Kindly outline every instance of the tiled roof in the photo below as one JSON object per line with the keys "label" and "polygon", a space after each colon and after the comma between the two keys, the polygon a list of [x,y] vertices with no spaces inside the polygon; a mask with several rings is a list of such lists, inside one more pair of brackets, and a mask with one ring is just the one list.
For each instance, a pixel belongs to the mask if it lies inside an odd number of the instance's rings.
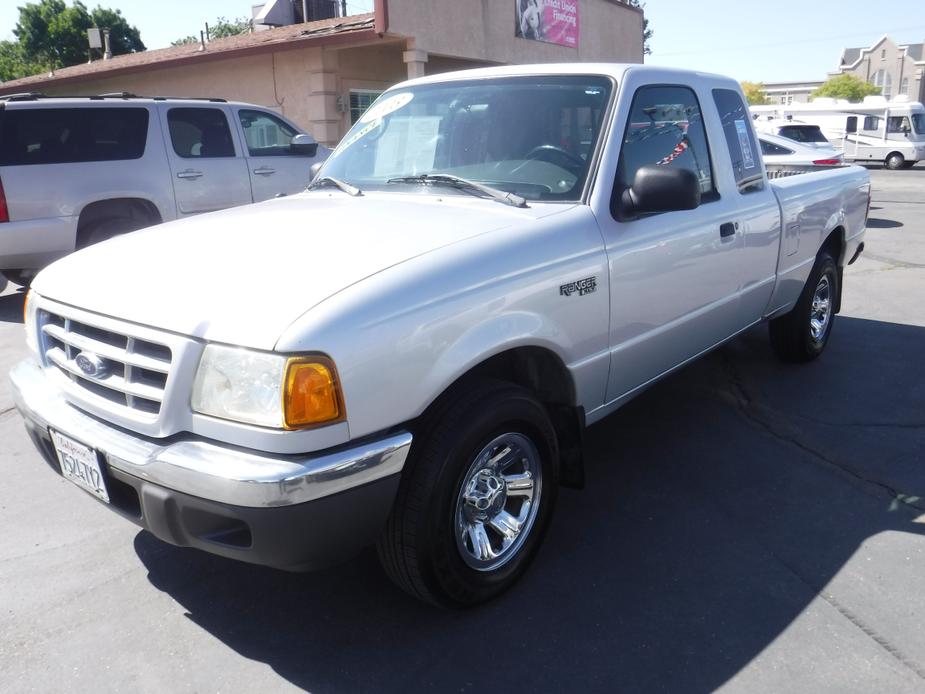
{"label": "tiled roof", "polygon": [[[856,48],[846,48],[843,52],[841,62],[842,65],[853,65],[861,56],[861,52],[866,50],[869,51],[871,47],[858,47]],[[900,48],[905,48],[909,56],[916,61],[922,61],[925,54],[925,44],[919,43],[917,44],[900,45]]]}
{"label": "tiled roof", "polygon": [[238,53],[256,52],[263,49],[272,50],[274,46],[297,43],[301,45],[324,37],[374,31],[374,13],[368,13],[297,24],[213,40],[207,43],[205,51],[200,50],[200,43],[188,44],[115,56],[108,60],[99,60],[56,70],[53,76],[44,73],[6,82],[0,84],[0,93],[27,91],[36,86],[84,77],[91,78],[108,76],[108,73],[157,67],[164,63],[185,63],[194,64],[198,61],[213,60],[218,56],[232,58]]}
{"label": "tiled roof", "polygon": [[841,61],[843,65],[850,65],[857,61],[860,56],[860,54],[863,49],[861,48],[846,48],[843,52]]}

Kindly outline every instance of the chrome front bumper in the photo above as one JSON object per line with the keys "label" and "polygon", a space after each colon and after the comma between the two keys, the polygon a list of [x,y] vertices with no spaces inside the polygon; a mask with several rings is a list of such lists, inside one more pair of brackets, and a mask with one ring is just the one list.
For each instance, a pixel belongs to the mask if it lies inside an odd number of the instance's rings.
{"label": "chrome front bumper", "polygon": [[17,364],[10,373],[16,407],[31,426],[45,430],[51,429],[71,437],[98,451],[110,467],[147,482],[199,498],[240,507],[267,508],[290,506],[320,499],[394,475],[402,470],[412,441],[411,433],[402,432],[369,442],[323,453],[298,456],[274,455],[237,448],[199,439],[163,441],[142,437],[106,424],[68,404],[59,391],[48,383],[39,365],[30,359]]}

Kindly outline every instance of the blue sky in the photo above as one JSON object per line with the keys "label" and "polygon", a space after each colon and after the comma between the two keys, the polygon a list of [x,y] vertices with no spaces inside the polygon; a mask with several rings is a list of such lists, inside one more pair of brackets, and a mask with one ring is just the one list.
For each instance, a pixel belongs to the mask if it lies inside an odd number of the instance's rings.
{"label": "blue sky", "polygon": [[[727,74],[739,80],[766,81],[824,79],[827,72],[835,69],[842,47],[870,45],[886,33],[901,43],[925,41],[925,0],[775,0],[768,2],[745,0],[646,0],[646,13],[655,32],[648,63],[692,68]],[[218,17],[249,16],[251,2],[235,0],[85,0],[86,5],[116,7],[139,29],[148,48],[164,47],[176,38],[197,33],[204,23]],[[0,38],[10,38],[19,14],[16,8],[23,0],[0,0]],[[374,0],[347,0],[351,13],[370,10]],[[511,3],[513,12],[514,0],[490,0]]]}

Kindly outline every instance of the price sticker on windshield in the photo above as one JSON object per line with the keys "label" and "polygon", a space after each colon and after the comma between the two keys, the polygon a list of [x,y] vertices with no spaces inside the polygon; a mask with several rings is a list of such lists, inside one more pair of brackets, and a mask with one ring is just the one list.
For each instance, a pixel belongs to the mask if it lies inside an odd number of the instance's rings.
{"label": "price sticker on windshield", "polygon": [[364,123],[380,119],[402,108],[412,101],[414,95],[410,92],[404,92],[377,102],[365,111],[361,117],[359,122]]}

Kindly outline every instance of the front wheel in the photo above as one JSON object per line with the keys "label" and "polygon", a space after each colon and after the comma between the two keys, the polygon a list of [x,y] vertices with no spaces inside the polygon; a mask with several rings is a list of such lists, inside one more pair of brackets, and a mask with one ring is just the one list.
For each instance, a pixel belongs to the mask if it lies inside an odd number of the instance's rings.
{"label": "front wheel", "polygon": [[884,164],[887,169],[896,170],[904,167],[905,161],[903,155],[897,152],[893,152],[885,159]]}
{"label": "front wheel", "polygon": [[839,288],[839,279],[835,261],[827,251],[823,251],[818,257],[796,305],[790,312],[770,321],[769,330],[772,347],[781,360],[792,362],[808,362],[821,355],[830,337],[835,317],[835,309]]}
{"label": "front wheel", "polygon": [[486,601],[510,587],[526,569],[538,548],[552,514],[558,483],[558,453],[555,432],[545,408],[528,390],[509,384],[488,381],[454,399],[430,419],[413,445],[393,511],[378,544],[379,557],[391,580],[411,595],[440,606],[463,607]]}

